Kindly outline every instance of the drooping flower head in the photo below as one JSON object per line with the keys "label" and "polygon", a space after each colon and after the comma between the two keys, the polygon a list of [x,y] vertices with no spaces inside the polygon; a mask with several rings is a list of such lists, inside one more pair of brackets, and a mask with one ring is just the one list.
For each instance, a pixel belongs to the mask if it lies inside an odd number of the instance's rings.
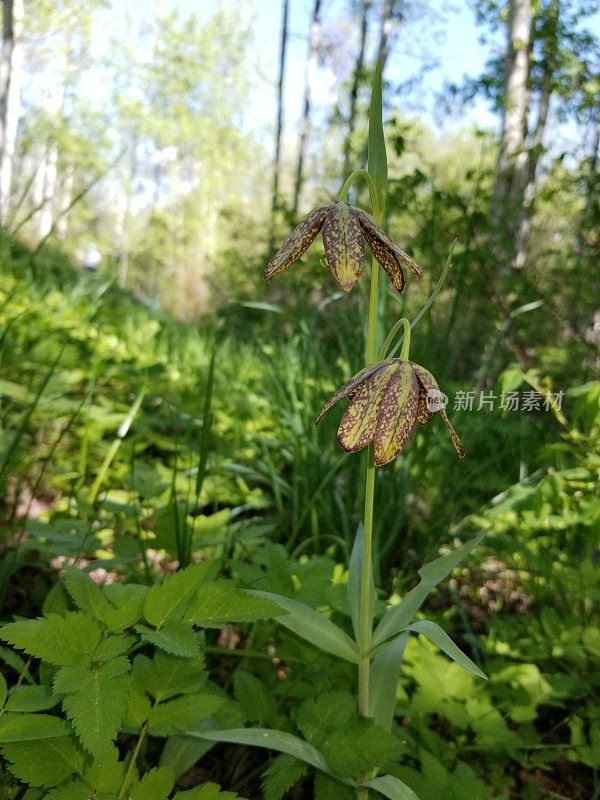
{"label": "drooping flower head", "polygon": [[465,452],[458,436],[451,425],[443,405],[438,399],[442,396],[436,381],[430,372],[418,364],[399,358],[391,358],[367,367],[357,374],[332,396],[316,418],[317,425],[330,408],[343,397],[349,397],[350,402],[338,429],[338,439],[342,448],[348,452],[358,452],[374,440],[374,465],[381,466],[394,460],[404,448],[411,436],[417,421],[422,425],[430,421],[434,412],[430,409],[438,410],[449,432],[459,457],[464,457]]}
{"label": "drooping flower head", "polygon": [[411,269],[418,278],[422,277],[421,271],[415,262],[395,244],[367,213],[342,201],[318,208],[310,213],[306,219],[297,226],[268,264],[264,272],[264,279],[268,282],[275,276],[287,269],[306,252],[321,230],[327,263],[336,280],[345,291],[350,291],[363,271],[365,239],[376,259],[388,275],[395,289],[401,294],[405,282],[403,266]]}

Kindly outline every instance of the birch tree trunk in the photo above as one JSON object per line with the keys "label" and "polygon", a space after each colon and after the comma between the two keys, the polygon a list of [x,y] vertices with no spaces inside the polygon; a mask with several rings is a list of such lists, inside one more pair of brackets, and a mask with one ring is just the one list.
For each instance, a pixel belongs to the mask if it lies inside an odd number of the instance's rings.
{"label": "birch tree trunk", "polygon": [[275,144],[275,155],[271,211],[271,231],[269,249],[272,250],[274,245],[274,235],[275,215],[279,205],[281,157],[281,142],[283,129],[285,65],[288,34],[289,0],[283,0],[282,13],[278,86],[277,93],[277,118]]}
{"label": "birch tree trunk", "polygon": [[368,23],[369,12],[372,4],[372,0],[363,0],[362,8],[359,49],[355,65],[350,93],[350,98],[347,133],[344,145],[344,153],[343,178],[347,177],[350,169],[350,161],[352,146],[352,140],[356,124],[357,102],[360,86],[363,80]]}
{"label": "birch tree trunk", "polygon": [[530,97],[528,87],[530,64],[531,30],[532,17],[531,0],[511,0],[509,17],[503,116],[500,147],[496,168],[492,205],[492,223],[495,236],[496,254],[501,267],[510,267],[514,264],[516,232],[522,223],[521,216],[524,210],[518,206],[525,187],[524,177],[527,158],[526,148],[527,122]]}
{"label": "birch tree trunk", "polygon": [[306,146],[310,127],[311,99],[311,84],[315,77],[318,64],[318,46],[321,26],[320,22],[321,0],[314,0],[309,37],[309,47],[305,80],[303,111],[300,126],[299,148],[293,202],[293,214],[297,214],[304,177],[304,163]]}
{"label": "birch tree trunk", "polygon": [[21,87],[23,76],[23,50],[22,37],[24,13],[23,0],[3,0],[3,41],[0,62],[0,227],[5,226],[10,205],[13,164],[18,123],[21,109]]}

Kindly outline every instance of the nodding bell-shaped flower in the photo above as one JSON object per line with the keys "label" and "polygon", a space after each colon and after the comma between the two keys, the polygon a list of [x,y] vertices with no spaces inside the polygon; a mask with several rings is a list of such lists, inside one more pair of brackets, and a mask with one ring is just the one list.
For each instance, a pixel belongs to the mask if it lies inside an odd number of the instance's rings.
{"label": "nodding bell-shaped flower", "polygon": [[397,457],[410,439],[417,421],[422,425],[430,421],[434,411],[438,411],[448,430],[459,457],[465,457],[465,451],[445,412],[444,398],[433,375],[421,366],[409,361],[398,358],[392,358],[369,366],[358,373],[330,398],[316,419],[317,425],[336,402],[343,397],[349,397],[350,402],[338,430],[338,440],[342,448],[348,452],[358,452],[374,440],[374,459],[376,467],[387,464]]}
{"label": "nodding bell-shaped flower", "polygon": [[405,282],[403,266],[411,269],[418,278],[422,278],[422,272],[413,260],[395,245],[385,232],[379,228],[371,216],[365,212],[342,201],[313,210],[305,220],[298,225],[270,261],[264,272],[264,279],[268,282],[275,276],[287,269],[306,252],[321,230],[326,261],[337,282],[347,293],[355,284],[363,271],[365,240],[369,246],[374,256],[388,275],[395,289],[401,294]]}

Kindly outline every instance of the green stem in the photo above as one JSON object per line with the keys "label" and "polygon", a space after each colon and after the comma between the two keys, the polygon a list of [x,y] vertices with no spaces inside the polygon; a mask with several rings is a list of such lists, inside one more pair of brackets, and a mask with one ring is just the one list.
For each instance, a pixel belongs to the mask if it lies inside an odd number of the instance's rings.
{"label": "green stem", "polygon": [[389,333],[379,352],[378,361],[385,360],[387,352],[401,326],[404,328],[403,336],[401,340],[405,342],[405,343],[402,349],[400,358],[403,360],[408,360],[408,357],[410,345],[410,340],[411,324],[406,318],[402,318],[397,321]]}
{"label": "green stem", "polygon": [[133,752],[118,795],[118,800],[123,800],[131,781],[133,772],[143,743],[145,739],[147,730],[147,724],[145,723],[142,727],[136,746]]}
{"label": "green stem", "polygon": [[369,190],[373,214],[378,224],[380,225],[383,209],[380,209],[377,187],[373,178],[367,170],[363,169],[359,169],[352,172],[345,181],[338,197],[338,201],[346,202],[349,189],[353,183],[362,178],[367,182]]}
{"label": "green stem", "polygon": [[[375,476],[375,468],[373,454],[373,444],[368,447],[365,489],[364,526],[364,548],[360,588],[358,646],[359,653],[358,670],[358,710],[361,715],[369,717],[369,697],[370,657],[368,653],[372,637],[372,621],[369,599],[372,567],[373,523]],[[374,257],[372,260],[369,311],[367,335],[366,364],[375,362],[376,348],[376,327],[378,304],[378,288],[379,266]],[[375,214],[377,224],[381,223],[381,214]]]}
{"label": "green stem", "polygon": [[[455,245],[455,241],[451,247],[448,257],[441,274],[430,296],[415,318],[410,324],[411,331],[415,327],[432,305],[441,290],[452,264],[452,258]],[[403,342],[404,334],[398,341],[388,356],[391,358]]]}

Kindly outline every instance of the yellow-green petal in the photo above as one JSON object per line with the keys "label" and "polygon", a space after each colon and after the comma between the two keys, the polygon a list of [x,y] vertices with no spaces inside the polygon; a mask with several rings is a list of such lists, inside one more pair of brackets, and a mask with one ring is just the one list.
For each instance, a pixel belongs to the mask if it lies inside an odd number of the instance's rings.
{"label": "yellow-green petal", "polygon": [[356,374],[331,397],[319,413],[314,424],[318,424],[327,412],[342,398],[349,395],[352,392],[364,381],[370,376],[381,368],[387,366],[392,360],[388,360],[374,364],[368,366]]}
{"label": "yellow-green petal", "polygon": [[388,383],[381,394],[377,416],[375,435],[375,465],[380,466],[388,463],[396,458],[404,448],[412,433],[416,422],[419,397],[419,385],[415,374],[409,362],[399,362],[395,367]]}
{"label": "yellow-green petal", "polygon": [[364,239],[361,227],[351,208],[345,203],[341,201],[332,206],[325,219],[322,230],[323,241],[327,262],[334,276],[342,288],[346,291],[350,291],[362,273],[364,257]]}
{"label": "yellow-green petal", "polygon": [[342,448],[348,452],[355,452],[362,449],[373,439],[375,433],[380,397],[396,368],[393,363],[378,370],[360,385],[351,396],[349,406],[344,415],[338,430],[338,440]]}
{"label": "yellow-green petal", "polygon": [[322,227],[331,205],[327,205],[312,211],[292,232],[281,247],[272,258],[264,271],[263,276],[266,282],[270,281],[272,277],[288,269],[296,260],[302,256],[314,241]]}

